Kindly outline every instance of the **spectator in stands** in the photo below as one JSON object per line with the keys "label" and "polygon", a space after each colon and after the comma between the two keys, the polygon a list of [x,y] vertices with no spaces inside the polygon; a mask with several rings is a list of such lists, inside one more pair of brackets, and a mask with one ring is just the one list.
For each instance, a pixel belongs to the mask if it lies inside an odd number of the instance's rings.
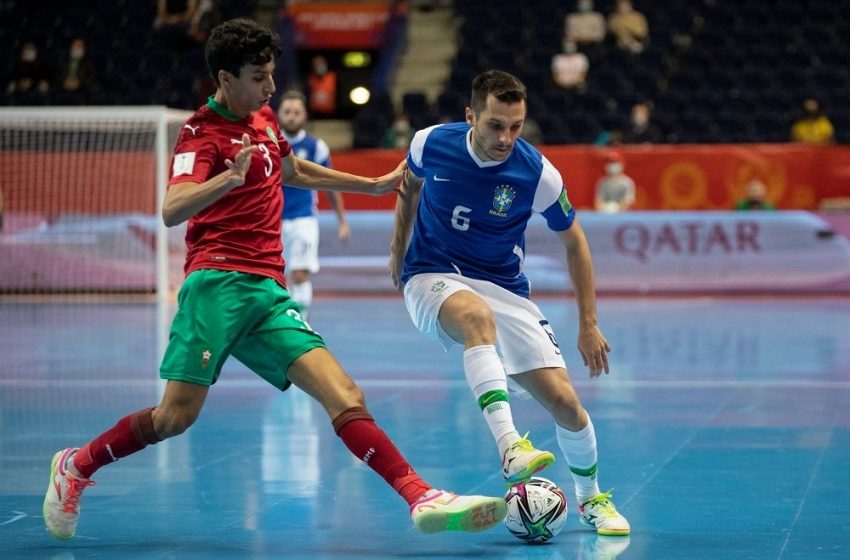
{"label": "spectator in stands", "polygon": [[332,115],[336,109],[337,78],[336,73],[330,70],[327,59],[321,55],[315,55],[312,60],[310,73],[308,77],[308,95],[310,112],[316,114],[326,116]]}
{"label": "spectator in stands", "polygon": [[381,143],[381,148],[407,150],[415,132],[411,124],[408,116],[404,113],[400,113],[396,115],[393,123],[384,133]]}
{"label": "spectator in stands", "polygon": [[205,44],[211,30],[220,23],[223,19],[215,0],[200,0],[197,8],[189,23],[188,36],[198,44]]}
{"label": "spectator in stands", "polygon": [[598,212],[612,213],[626,211],[634,205],[635,199],[635,184],[632,178],[625,174],[623,158],[618,154],[610,154],[606,159],[605,168],[605,175],[596,184],[595,207]]}
{"label": "spectator in stands", "polygon": [[634,104],[631,110],[630,121],[630,127],[623,132],[623,143],[630,144],[655,143],[661,141],[661,134],[657,127],[651,121],[651,107],[649,103],[645,102],[639,102]]}
{"label": "spectator in stands", "polygon": [[50,90],[49,80],[51,76],[49,66],[40,58],[37,46],[31,42],[27,42],[22,45],[19,58],[14,65],[11,76],[6,88],[6,93],[19,100],[31,99],[36,96],[46,96]]}
{"label": "spectator in stands", "polygon": [[574,89],[580,91],[584,89],[587,75],[589,68],[589,58],[583,53],[578,51],[576,43],[572,41],[564,41],[564,51],[553,56],[551,64],[551,70],[553,81],[558,85],[566,89]]}
{"label": "spectator in stands", "polygon": [[175,47],[182,48],[190,45],[189,36],[190,25],[198,8],[198,0],[158,0],[156,17],[154,21],[154,27],[159,39]]}
{"label": "spectator in stands", "polygon": [[615,10],[608,15],[608,29],[615,39],[618,47],[633,53],[639,53],[643,51],[648,39],[648,26],[646,18],[643,14],[633,8],[631,0],[617,0]]}
{"label": "spectator in stands", "polygon": [[620,146],[623,142],[623,131],[619,128],[615,127],[613,128],[601,130],[594,142],[595,145],[600,146]]}
{"label": "spectator in stands", "polygon": [[66,56],[60,66],[58,77],[58,86],[62,93],[58,102],[73,104],[84,103],[86,94],[96,87],[95,71],[94,66],[86,55],[86,45],[84,39],[79,37],[72,39]]}
{"label": "spectator in stands", "polygon": [[803,101],[803,116],[794,122],[791,132],[792,141],[813,144],[832,144],[834,141],[834,129],[832,123],[822,111],[820,104],[816,99],[808,98]]}
{"label": "spectator in stands", "polygon": [[594,10],[594,0],[577,0],[576,5],[576,11],[569,13],[565,19],[565,26],[564,43],[572,42],[581,47],[590,47],[601,44],[605,39],[607,31],[605,17],[599,12]]}
{"label": "spectator in stands", "polygon": [[775,206],[767,200],[767,189],[765,185],[757,179],[753,179],[746,184],[745,191],[745,197],[736,203],[735,210],[775,210]]}

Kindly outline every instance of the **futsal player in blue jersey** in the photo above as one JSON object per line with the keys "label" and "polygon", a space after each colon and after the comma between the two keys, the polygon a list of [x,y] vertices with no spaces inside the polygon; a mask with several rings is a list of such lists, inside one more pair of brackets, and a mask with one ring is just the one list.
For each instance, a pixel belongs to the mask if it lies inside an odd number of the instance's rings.
{"label": "futsal player in blue jersey", "polygon": [[594,427],[571,382],[561,352],[548,320],[529,298],[529,283],[522,270],[525,249],[524,232],[533,213],[540,213],[565,246],[567,264],[575,291],[579,318],[578,348],[592,378],[609,373],[609,345],[598,325],[592,264],[588,245],[558,171],[538,150],[520,138],[526,113],[526,87],[513,75],[493,70],[478,75],[473,81],[470,107],[466,108],[466,122],[438,125],[417,132],[411,143],[403,191],[397,200],[389,266],[395,285],[403,288],[405,304],[415,325],[422,333],[447,347],[453,343],[464,344],[464,373],[501,453],[503,475],[508,485],[520,484],[555,461],[551,452],[537,450],[514,426],[508,394],[508,376],[520,389],[528,392],[550,412],[556,424],[556,437],[574,480],[580,519],[602,535],[629,535],[629,522],[615,509],[610,492],[601,492],[597,480],[597,446]]}
{"label": "futsal player in blue jersey", "polygon": [[[282,215],[282,231],[285,264],[289,274],[288,288],[293,298],[300,306],[302,318],[307,319],[313,296],[311,276],[319,271],[318,248],[319,244],[318,191],[284,185],[284,209]],[[277,114],[277,118],[284,136],[297,157],[331,168],[330,150],[323,140],[310,134],[304,129],[307,119],[306,98],[300,91],[289,90],[282,95]],[[347,243],[350,237],[350,230],[347,224],[342,193],[326,190],[330,205],[336,215],[338,226],[338,238],[343,243]]]}

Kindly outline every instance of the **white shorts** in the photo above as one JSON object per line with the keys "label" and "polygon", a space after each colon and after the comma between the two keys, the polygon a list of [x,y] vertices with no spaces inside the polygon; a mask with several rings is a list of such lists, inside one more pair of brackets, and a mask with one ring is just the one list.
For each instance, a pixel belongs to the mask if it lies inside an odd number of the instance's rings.
{"label": "white shorts", "polygon": [[423,273],[412,277],[404,287],[405,305],[416,327],[428,337],[439,342],[447,349],[456,342],[439,326],[438,315],[441,307],[447,298],[459,291],[465,290],[470,291],[482,298],[492,309],[496,325],[496,348],[508,376],[546,367],[567,368],[550,325],[537,306],[532,302],[490,282],[471,279],[452,273]]}
{"label": "white shorts", "polygon": [[282,221],[282,238],[284,250],[285,267],[287,271],[300,270],[306,270],[312,273],[317,273],[320,269],[318,257],[319,235],[319,225],[316,217],[309,216]]}

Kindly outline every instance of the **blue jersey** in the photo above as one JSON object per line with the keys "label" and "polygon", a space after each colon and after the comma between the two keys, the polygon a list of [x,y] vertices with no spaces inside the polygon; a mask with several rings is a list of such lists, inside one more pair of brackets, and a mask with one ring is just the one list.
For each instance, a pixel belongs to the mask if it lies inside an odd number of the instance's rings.
{"label": "blue jersey", "polygon": [[[284,208],[282,214],[282,219],[293,219],[303,217],[314,216],[318,214],[318,191],[284,185]],[[292,149],[293,154],[297,157],[311,161],[330,168],[331,164],[329,147],[324,141],[301,130],[298,134],[292,137],[284,134]]]}
{"label": "blue jersey", "polygon": [[523,297],[529,297],[529,283],[521,268],[524,259],[526,226],[534,212],[541,213],[553,231],[564,231],[572,225],[576,213],[569,203],[560,173],[538,150],[522,139],[518,139],[511,154],[505,161],[482,161],[474,154],[471,144],[471,127],[465,123],[451,123],[420,130],[413,138],[407,159],[411,172],[424,180],[411,239],[406,256],[402,278],[405,282],[414,275],[429,272],[457,273],[470,278],[489,281]]}

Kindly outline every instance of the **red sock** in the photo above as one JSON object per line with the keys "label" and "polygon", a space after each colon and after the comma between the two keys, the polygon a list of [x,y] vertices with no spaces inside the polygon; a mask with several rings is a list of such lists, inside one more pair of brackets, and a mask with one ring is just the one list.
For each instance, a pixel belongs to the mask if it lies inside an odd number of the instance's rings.
{"label": "red sock", "polygon": [[114,426],[85,445],[74,455],[73,462],[74,466],[84,478],[90,478],[100,467],[132,454],[151,444],[161,441],[156,435],[151,415],[153,408],[148,408],[129,415],[118,421]]}
{"label": "red sock", "polygon": [[362,407],[355,407],[344,412],[332,421],[336,432],[350,451],[386,480],[393,488],[408,504],[412,504],[433,487],[419,477],[384,431],[380,429],[366,409]]}

